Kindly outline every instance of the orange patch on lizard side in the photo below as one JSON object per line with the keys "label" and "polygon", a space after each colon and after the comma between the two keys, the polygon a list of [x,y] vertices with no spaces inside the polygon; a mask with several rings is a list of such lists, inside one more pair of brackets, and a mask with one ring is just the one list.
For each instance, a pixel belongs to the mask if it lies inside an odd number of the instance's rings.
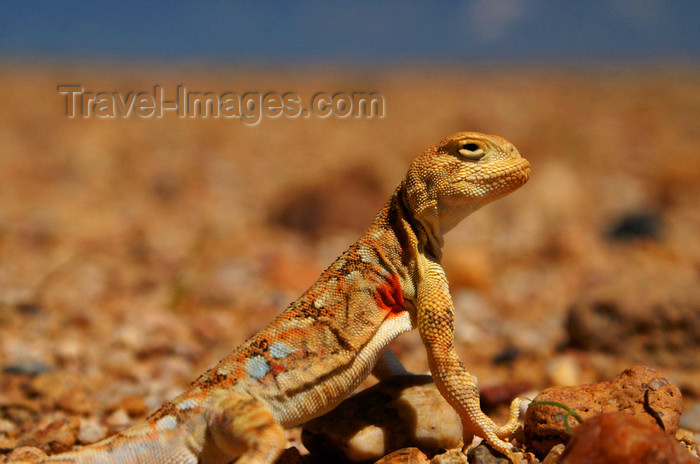
{"label": "orange patch on lizard side", "polygon": [[388,317],[395,317],[405,311],[403,295],[399,279],[397,275],[391,275],[385,282],[378,286],[375,296],[375,302],[380,309],[386,312]]}
{"label": "orange patch on lizard side", "polygon": [[279,374],[286,371],[287,367],[281,364],[272,362],[270,364],[270,372],[271,372],[275,375]]}

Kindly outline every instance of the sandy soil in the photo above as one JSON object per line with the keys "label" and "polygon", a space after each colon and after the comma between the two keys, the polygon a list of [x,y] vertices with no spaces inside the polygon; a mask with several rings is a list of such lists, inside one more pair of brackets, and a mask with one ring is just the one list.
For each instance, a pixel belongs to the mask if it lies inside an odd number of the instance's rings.
{"label": "sandy soil", "polygon": [[[457,312],[459,353],[483,387],[522,383],[534,390],[565,381],[589,382],[612,377],[635,362],[659,368],[679,385],[688,404],[698,400],[700,364],[680,366],[653,353],[606,354],[569,349],[565,323],[569,308],[583,293],[630,278],[654,287],[657,276],[697,282],[700,269],[700,82],[696,71],[637,68],[590,71],[447,68],[385,71],[381,73],[223,69],[206,73],[196,69],[172,70],[5,68],[0,75],[0,298],[0,451],[5,454],[38,427],[72,416],[99,423],[110,433],[142,419],[256,331],[305,290],[322,270],[364,230],[415,156],[454,131],[469,130],[498,134],[512,141],[532,164],[532,179],[523,189],[475,214],[447,236],[445,255]],[[385,119],[266,119],[253,128],[232,120],[129,119],[125,120],[67,119],[57,85],[78,83],[91,90],[145,91],[160,83],[169,92],[179,84],[210,91],[294,91],[306,97],[318,91],[378,91],[386,97]],[[652,237],[610,240],[611,232],[628,213],[642,213],[658,227]],[[411,371],[425,372],[428,366],[417,334],[407,334],[394,343],[397,352]]]}

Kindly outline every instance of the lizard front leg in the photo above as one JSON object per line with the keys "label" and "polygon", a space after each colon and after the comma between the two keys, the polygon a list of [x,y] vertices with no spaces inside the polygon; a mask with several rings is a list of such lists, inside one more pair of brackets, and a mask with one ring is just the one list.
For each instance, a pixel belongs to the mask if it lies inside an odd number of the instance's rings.
{"label": "lizard front leg", "polygon": [[446,400],[459,414],[465,431],[482,437],[495,449],[505,454],[513,450],[512,446],[501,439],[511,435],[517,429],[520,399],[516,398],[511,404],[509,421],[503,426],[499,427],[481,411],[478,389],[473,379],[458,357],[454,347],[454,310],[446,277],[442,266],[431,257],[421,254],[419,268],[421,274],[417,290],[417,320],[420,334],[427,351],[429,364],[436,386]]}

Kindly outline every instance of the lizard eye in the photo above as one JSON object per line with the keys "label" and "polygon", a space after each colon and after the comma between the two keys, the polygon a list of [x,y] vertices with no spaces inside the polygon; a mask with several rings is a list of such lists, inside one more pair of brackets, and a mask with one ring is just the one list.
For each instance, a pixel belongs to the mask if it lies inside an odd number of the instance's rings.
{"label": "lizard eye", "polygon": [[477,160],[483,157],[485,153],[483,149],[479,147],[476,143],[471,142],[469,143],[465,143],[460,146],[458,150],[459,154],[468,159],[473,160]]}

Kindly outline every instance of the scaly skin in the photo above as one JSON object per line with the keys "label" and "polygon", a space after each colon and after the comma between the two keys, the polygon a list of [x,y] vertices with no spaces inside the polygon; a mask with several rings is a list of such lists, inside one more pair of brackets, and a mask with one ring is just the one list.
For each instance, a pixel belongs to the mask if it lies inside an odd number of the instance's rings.
{"label": "scaly skin", "polygon": [[381,379],[404,370],[386,347],[396,336],[417,327],[427,351],[430,368],[439,391],[461,417],[465,432],[481,436],[498,451],[508,453],[512,446],[504,441],[518,426],[518,399],[512,403],[510,420],[500,428],[480,410],[478,389],[454,349],[454,312],[447,281],[441,263],[443,235],[476,209],[521,187],[529,178],[530,166],[510,143],[500,137],[466,132],[453,135],[415,159],[405,177],[364,235],[334,262],[308,290],[269,325],[196,380],[185,392],[159,409],[142,424],[79,450],[43,459],[42,463],[126,463],[159,464],[229,463],[238,457],[237,464],[272,463],[286,447],[283,429],[301,424],[331,409],[350,394],[371,372]]}

